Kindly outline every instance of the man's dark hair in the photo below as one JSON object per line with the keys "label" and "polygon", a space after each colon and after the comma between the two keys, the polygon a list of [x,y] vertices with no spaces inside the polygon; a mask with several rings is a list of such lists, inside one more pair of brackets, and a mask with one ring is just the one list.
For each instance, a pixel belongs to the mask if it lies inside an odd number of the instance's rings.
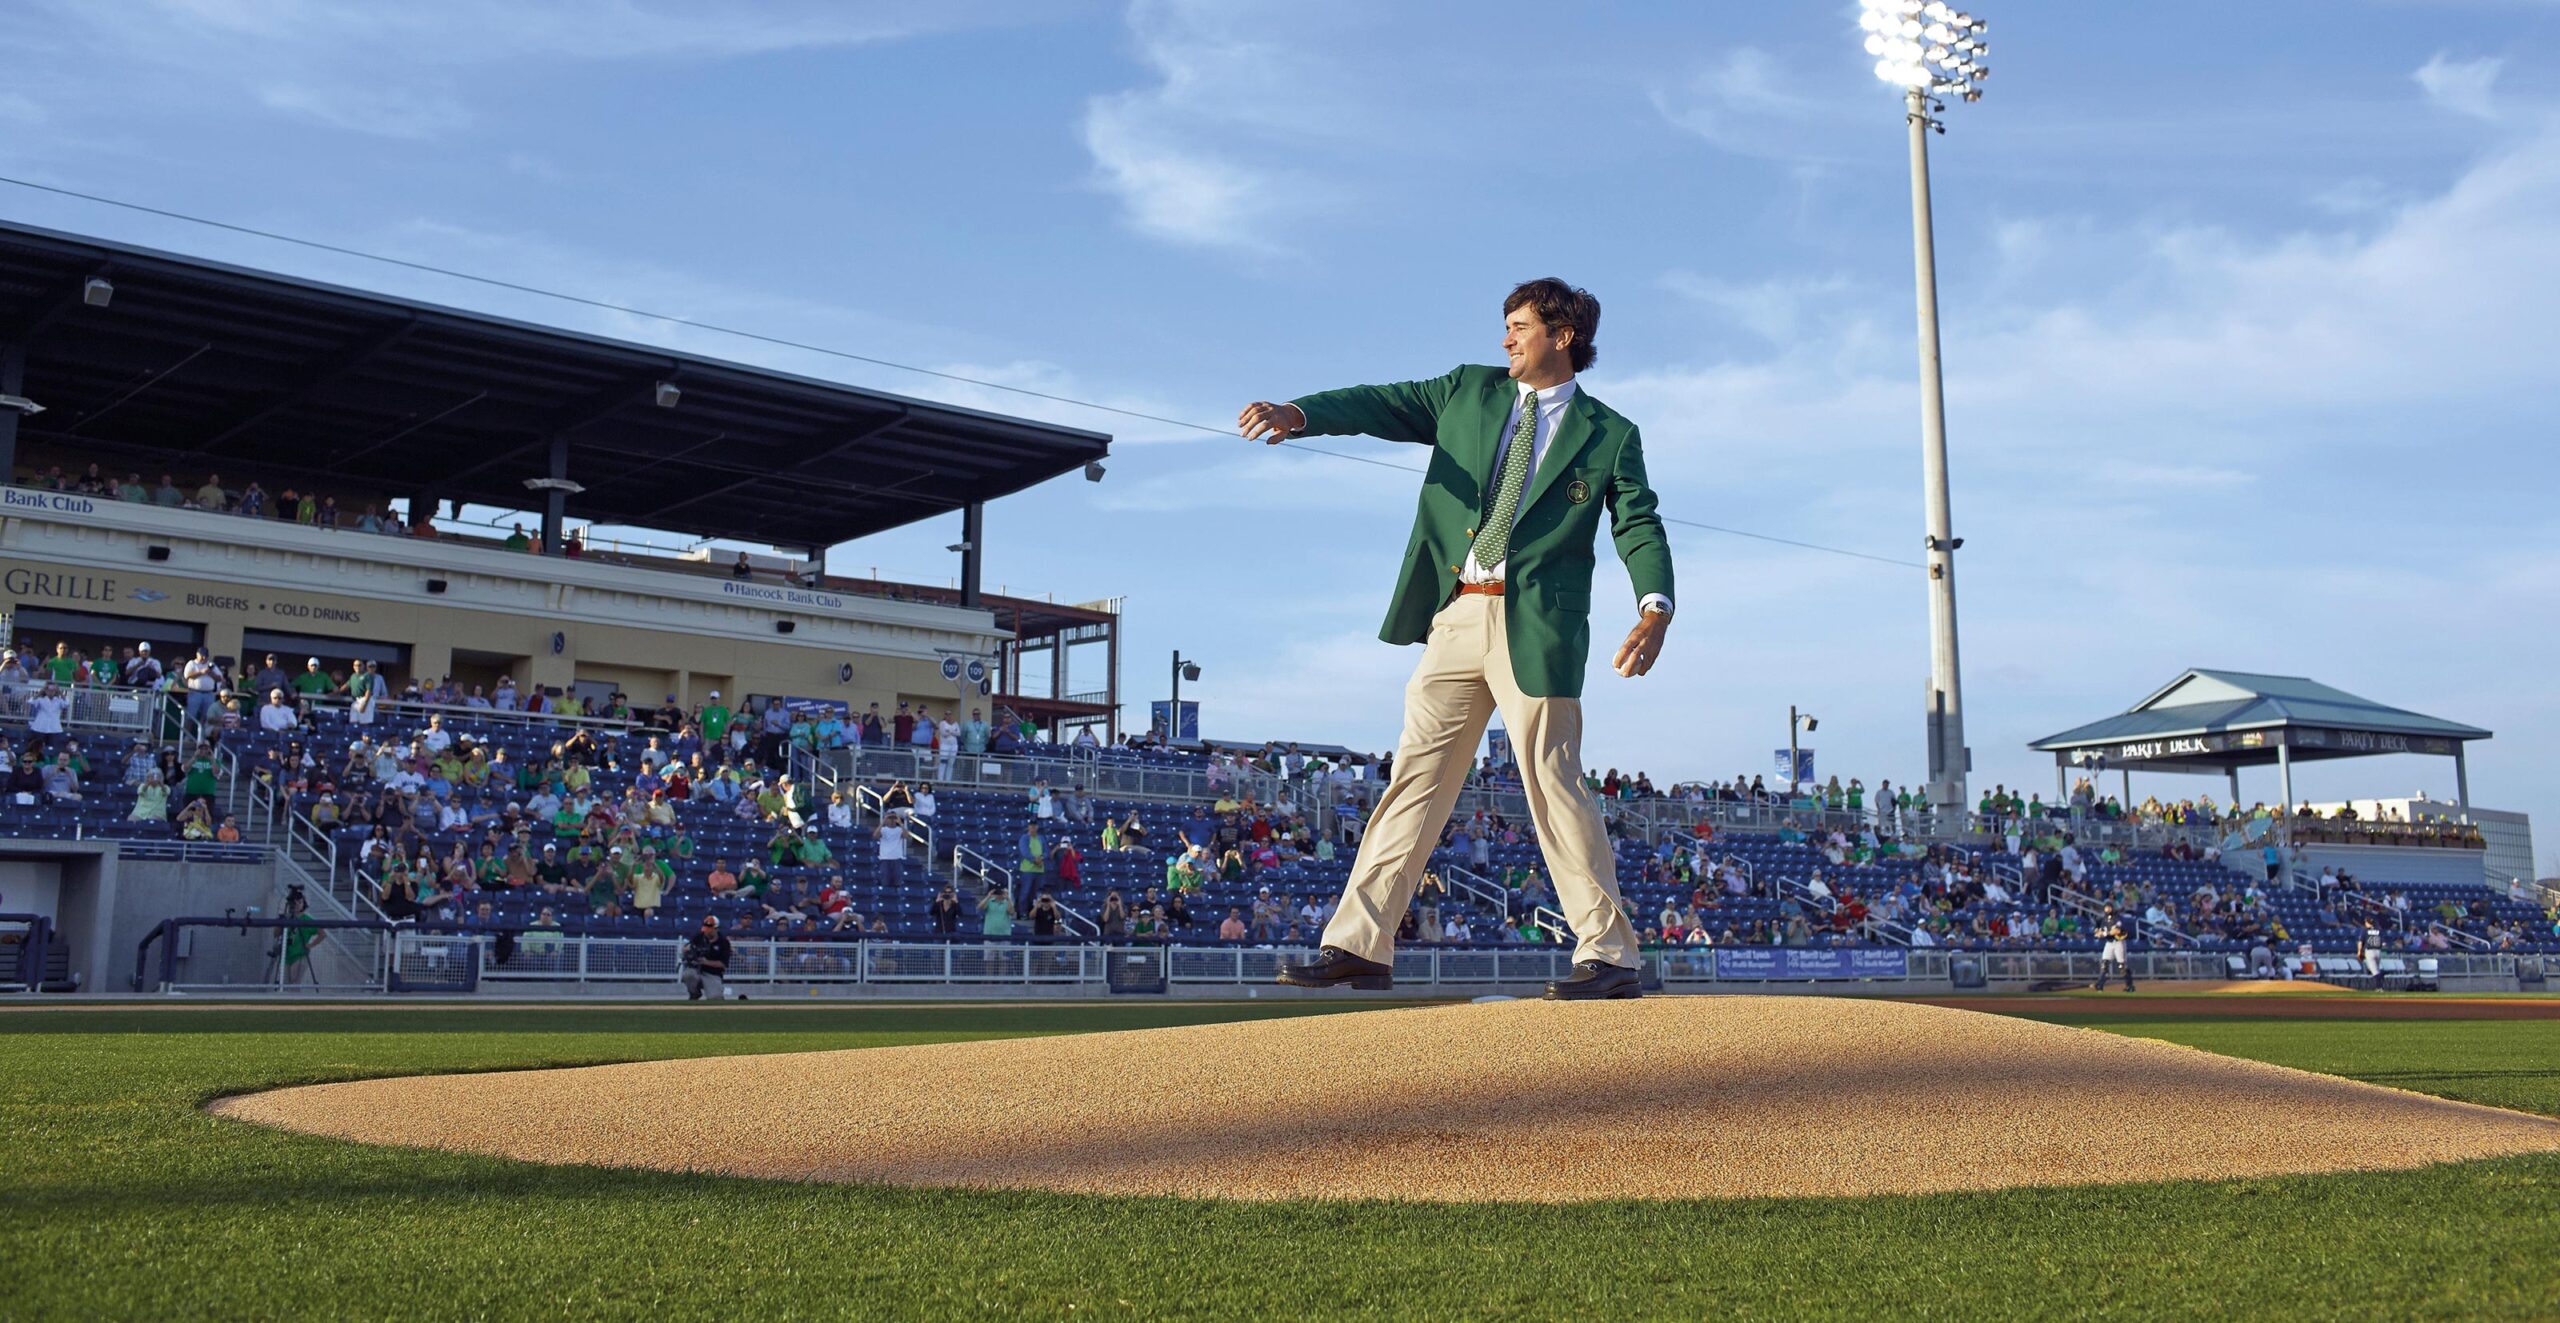
{"label": "man's dark hair", "polygon": [[1601,312],[1600,302],[1590,293],[1552,276],[1519,284],[1502,303],[1505,316],[1524,306],[1531,307],[1541,322],[1552,331],[1570,328],[1575,333],[1567,349],[1575,372],[1586,371],[1596,358],[1596,331]]}

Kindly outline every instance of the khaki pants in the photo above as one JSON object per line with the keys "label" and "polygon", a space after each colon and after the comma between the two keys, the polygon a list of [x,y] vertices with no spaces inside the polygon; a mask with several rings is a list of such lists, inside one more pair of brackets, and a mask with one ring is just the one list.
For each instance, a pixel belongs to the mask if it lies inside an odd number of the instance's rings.
{"label": "khaki pants", "polygon": [[1527,697],[1515,681],[1505,635],[1506,600],[1492,595],[1462,593],[1436,614],[1422,659],[1407,687],[1405,716],[1392,780],[1366,822],[1355,868],[1321,942],[1368,960],[1391,962],[1394,934],[1456,801],[1492,714],[1501,712],[1521,769],[1526,796],[1561,907],[1577,937],[1576,957],[1634,969],[1641,964],[1636,937],[1619,906],[1614,855],[1578,756],[1582,713],[1579,698]]}

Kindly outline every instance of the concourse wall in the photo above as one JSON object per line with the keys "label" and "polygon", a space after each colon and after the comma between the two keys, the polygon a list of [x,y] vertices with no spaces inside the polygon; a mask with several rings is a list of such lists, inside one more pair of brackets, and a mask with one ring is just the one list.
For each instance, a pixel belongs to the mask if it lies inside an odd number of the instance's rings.
{"label": "concourse wall", "polygon": [[[733,706],[747,694],[788,695],[894,707],[902,694],[958,699],[938,667],[948,651],[992,657],[1001,636],[989,611],[783,587],[598,560],[537,557],[493,547],[305,527],[276,520],[132,504],[18,488],[0,488],[0,608],[78,613],[109,633],[117,620],[161,621],[199,629],[210,651],[256,665],[243,643],[249,630],[406,648],[410,676],[511,674],[519,684],[569,688],[580,679],[621,684],[636,706],[654,705],[673,693],[690,706],[718,688]],[[339,670],[349,655],[316,643],[310,652],[278,658],[291,672],[310,654]]]}

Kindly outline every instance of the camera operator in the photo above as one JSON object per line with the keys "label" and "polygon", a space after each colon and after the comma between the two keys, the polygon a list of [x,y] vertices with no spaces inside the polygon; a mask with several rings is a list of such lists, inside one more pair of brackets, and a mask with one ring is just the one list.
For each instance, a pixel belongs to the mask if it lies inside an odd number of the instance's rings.
{"label": "camera operator", "polygon": [[700,928],[686,940],[681,959],[683,968],[681,980],[688,993],[688,1000],[702,1000],[706,994],[715,1002],[725,999],[724,979],[733,954],[731,941],[721,932],[717,915],[705,915]]}

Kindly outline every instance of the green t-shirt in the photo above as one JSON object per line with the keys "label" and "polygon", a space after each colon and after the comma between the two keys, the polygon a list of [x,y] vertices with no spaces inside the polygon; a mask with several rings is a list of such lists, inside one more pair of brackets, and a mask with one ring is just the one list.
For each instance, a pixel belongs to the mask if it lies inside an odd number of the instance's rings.
{"label": "green t-shirt", "polygon": [[307,670],[293,678],[292,687],[298,693],[305,695],[321,694],[331,689],[332,685],[329,677],[323,672]]}
{"label": "green t-shirt", "polygon": [[724,738],[732,719],[732,712],[728,707],[715,703],[705,707],[702,712],[701,723],[704,736],[707,742],[716,742]]}
{"label": "green t-shirt", "polygon": [[296,920],[286,931],[285,944],[285,961],[288,966],[299,964],[307,959],[311,947],[321,931],[315,922],[305,917]]}
{"label": "green t-shirt", "polygon": [[184,793],[190,796],[215,794],[218,785],[216,765],[209,757],[199,757],[188,764],[184,782]]}
{"label": "green t-shirt", "polygon": [[524,532],[518,531],[510,534],[504,544],[508,550],[520,552],[530,551],[531,545],[531,540]]}
{"label": "green t-shirt", "polygon": [[56,656],[44,660],[41,668],[55,683],[68,686],[74,683],[78,677],[80,666],[78,659],[66,656]]}

